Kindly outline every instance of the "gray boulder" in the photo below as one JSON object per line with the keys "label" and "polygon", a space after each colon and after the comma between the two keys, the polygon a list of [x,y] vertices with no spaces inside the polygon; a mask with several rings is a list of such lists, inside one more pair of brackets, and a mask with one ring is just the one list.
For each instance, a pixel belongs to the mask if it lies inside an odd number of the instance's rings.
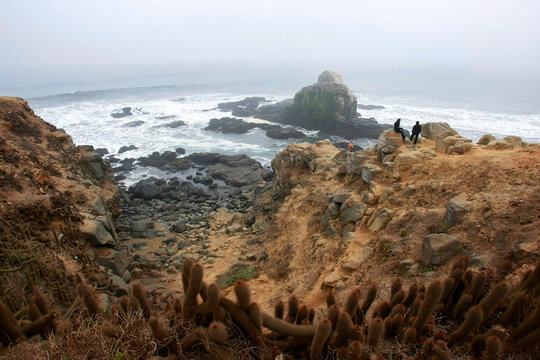
{"label": "gray boulder", "polygon": [[399,147],[403,143],[401,135],[392,130],[384,130],[380,135],[376,144],[375,149],[376,152],[386,154],[394,153]]}
{"label": "gray boulder", "polygon": [[170,230],[173,232],[178,233],[182,233],[186,231],[187,229],[187,227],[185,223],[181,221],[174,222],[171,226]]}
{"label": "gray boulder", "polygon": [[376,232],[385,228],[387,224],[391,221],[395,213],[395,211],[384,208],[378,208],[370,217],[367,223],[368,229],[373,232]]}
{"label": "gray boulder", "polygon": [[345,224],[351,222],[355,222],[359,220],[364,216],[367,209],[367,205],[363,203],[358,203],[346,209],[342,214],[341,218],[341,222]]}
{"label": "gray boulder", "polygon": [[372,181],[382,170],[379,166],[372,164],[366,164],[361,166],[361,173],[362,179],[366,184],[370,184]]}
{"label": "gray boulder", "polygon": [[422,262],[426,265],[441,265],[458,256],[464,255],[464,250],[460,240],[447,234],[432,234],[424,237],[422,247]]}
{"label": "gray boulder", "polygon": [[299,139],[305,137],[305,134],[302,132],[294,129],[288,128],[277,127],[272,129],[267,130],[266,135],[267,136],[274,139],[289,139],[287,138]]}
{"label": "gray boulder", "polygon": [[129,193],[135,198],[142,198],[146,200],[153,199],[159,197],[162,189],[151,180],[149,179],[147,180],[142,180],[135,184],[129,188]]}
{"label": "gray boulder", "polygon": [[490,142],[494,140],[495,140],[495,138],[494,136],[489,134],[485,134],[478,140],[477,144],[480,145],[486,145]]}
{"label": "gray boulder", "polygon": [[81,232],[88,243],[93,246],[112,246],[116,245],[116,244],[112,236],[105,228],[102,222],[95,220],[86,219],[80,227]]}
{"label": "gray boulder", "polygon": [[448,226],[452,226],[456,225],[459,221],[469,210],[472,204],[467,200],[466,196],[462,194],[455,197],[450,200],[449,201],[446,206],[446,212],[443,221],[443,225]]}
{"label": "gray boulder", "polygon": [[125,262],[121,253],[115,250],[111,249],[107,249],[107,251],[100,251],[99,256],[97,260],[98,264],[107,268],[111,270],[114,274],[118,276],[122,276],[127,269],[127,265]]}

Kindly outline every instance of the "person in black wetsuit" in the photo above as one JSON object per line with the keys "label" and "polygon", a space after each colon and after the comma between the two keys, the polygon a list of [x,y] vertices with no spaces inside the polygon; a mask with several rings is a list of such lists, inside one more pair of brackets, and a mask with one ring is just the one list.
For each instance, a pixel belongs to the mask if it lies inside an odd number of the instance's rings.
{"label": "person in black wetsuit", "polygon": [[421,132],[421,126],[419,123],[419,121],[416,121],[416,123],[412,128],[410,140],[413,141],[413,137],[415,138],[414,143],[416,145],[418,138],[418,137]]}
{"label": "person in black wetsuit", "polygon": [[402,127],[400,125],[400,118],[398,118],[396,122],[394,124],[394,130],[396,133],[400,133],[402,137],[402,140],[406,139],[404,138],[406,137]]}

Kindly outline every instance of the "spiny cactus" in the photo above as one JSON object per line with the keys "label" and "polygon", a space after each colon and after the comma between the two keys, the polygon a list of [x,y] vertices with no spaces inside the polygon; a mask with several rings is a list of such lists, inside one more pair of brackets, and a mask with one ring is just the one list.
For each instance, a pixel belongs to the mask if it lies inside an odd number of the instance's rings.
{"label": "spiny cactus", "polygon": [[297,319],[296,318],[296,317],[299,307],[299,303],[298,299],[295,295],[291,295],[288,302],[288,309],[287,318]]}
{"label": "spiny cactus", "polygon": [[536,308],[534,312],[524,321],[515,329],[511,331],[511,335],[510,335],[512,339],[516,340],[520,339],[528,334],[535,329],[540,328],[540,303]]}
{"label": "spiny cactus", "polygon": [[520,350],[525,351],[529,350],[539,345],[540,343],[540,327],[537,327],[535,330],[530,332],[518,341],[518,346]]}
{"label": "spiny cactus", "polygon": [[413,327],[408,327],[403,336],[403,340],[402,341],[403,345],[409,345],[415,343],[417,335],[416,329]]}
{"label": "spiny cactus", "polygon": [[140,283],[139,282],[135,282],[132,286],[132,292],[133,296],[137,299],[143,311],[143,313],[146,319],[149,319],[151,315],[152,311],[152,310],[148,301],[146,297],[145,292]]}
{"label": "spiny cactus", "polygon": [[336,328],[336,340],[334,346],[337,348],[339,348],[346,345],[350,337],[353,325],[353,324],[349,315],[347,312],[341,312],[338,318]]}
{"label": "spiny cactus", "polygon": [[262,314],[259,305],[254,302],[249,305],[248,309],[248,313],[249,317],[257,329],[261,332],[262,332]]}
{"label": "spiny cactus", "polygon": [[234,287],[234,291],[236,296],[238,305],[244,310],[247,311],[248,308],[251,302],[251,294],[246,282],[242,280],[237,280],[235,283]]}
{"label": "spiny cactus", "polygon": [[473,303],[475,303],[481,295],[483,293],[487,280],[487,274],[484,272],[478,272],[470,284],[470,286],[468,290],[468,293],[472,295],[473,299]]}
{"label": "spiny cactus", "polygon": [[475,306],[468,311],[464,321],[458,329],[452,333],[449,337],[449,343],[452,344],[462,341],[466,338],[466,336],[479,326],[482,320],[483,316],[483,312],[480,306]]}
{"label": "spiny cactus", "polygon": [[385,319],[390,313],[392,309],[391,305],[387,302],[385,301],[380,304],[375,313],[376,315],[377,316],[383,318],[381,319]]}
{"label": "spiny cactus", "polygon": [[405,299],[406,295],[405,291],[403,290],[399,290],[399,291],[395,293],[391,300],[390,305],[392,308],[401,303]]}
{"label": "spiny cactus", "polygon": [[534,271],[533,270],[524,282],[522,286],[522,289],[526,291],[531,291],[539,282],[540,284],[540,259],[539,259],[536,264]]}
{"label": "spiny cactus", "polygon": [[441,340],[436,340],[434,348],[435,352],[440,360],[452,360],[452,355],[445,342]]}
{"label": "spiny cactus", "polygon": [[318,360],[322,358],[323,350],[324,352],[324,347],[331,333],[332,329],[332,325],[328,319],[322,319],[317,325],[316,329],[310,349],[310,360]]}
{"label": "spiny cactus", "polygon": [[100,310],[97,300],[95,297],[93,292],[87,284],[82,280],[76,287],[77,294],[82,298],[85,305],[89,313],[92,315],[98,314]]}
{"label": "spiny cactus", "polygon": [[494,336],[490,336],[487,338],[486,349],[486,359],[489,360],[498,360],[500,357],[502,349],[502,345],[500,340],[498,337]]}
{"label": "spiny cactus", "polygon": [[463,315],[467,309],[469,309],[471,305],[473,302],[473,295],[469,294],[464,294],[460,299],[454,308],[453,312],[452,314],[455,319],[460,319]]}
{"label": "spiny cactus", "polygon": [[106,322],[102,325],[101,329],[101,333],[106,337],[114,339],[117,339],[121,337],[123,332],[121,328],[117,325],[111,324],[110,322]]}
{"label": "spiny cactus", "polygon": [[331,306],[336,304],[336,300],[333,291],[329,291],[331,292],[328,292],[325,299],[326,301],[327,307],[331,307]]}
{"label": "spiny cactus", "polygon": [[423,329],[432,313],[439,301],[442,291],[442,284],[438,281],[434,281],[427,287],[425,298],[420,308],[413,325],[417,332],[417,334],[421,334]]}
{"label": "spiny cactus", "polygon": [[369,325],[368,332],[367,341],[369,346],[373,346],[374,347],[378,346],[381,340],[384,333],[384,323],[382,319],[378,317],[372,320]]}
{"label": "spiny cactus", "polygon": [[303,304],[300,307],[297,314],[295,323],[298,324],[302,324],[302,323],[308,316],[308,310],[307,306]]}
{"label": "spiny cactus", "polygon": [[479,304],[479,305],[483,312],[483,322],[487,321],[487,320],[493,311],[504,299],[508,292],[508,286],[503,282],[498,284],[497,284]]}
{"label": "spiny cactus", "polygon": [[327,318],[328,318],[332,325],[332,330],[334,330],[335,329],[337,325],[337,321],[340,313],[340,311],[337,305],[332,305],[328,310],[327,314]]}
{"label": "spiny cactus", "polygon": [[442,303],[446,303],[452,292],[454,288],[455,284],[455,280],[451,277],[446,277],[443,281],[442,285],[443,287],[441,298],[439,302]]}
{"label": "spiny cactus", "polygon": [[200,289],[202,285],[203,275],[203,269],[201,265],[195,262],[191,268],[189,274],[189,279],[184,301],[183,310],[183,318],[187,319],[191,316],[193,309],[197,304],[197,298]]}
{"label": "spiny cactus", "polygon": [[367,312],[375,299],[377,292],[377,287],[373,284],[371,284],[368,289],[368,291],[366,297],[363,302],[362,305],[359,309],[357,316],[357,322],[358,324],[362,323],[364,319]]}
{"label": "spiny cactus", "polygon": [[200,314],[209,314],[213,312],[217,308],[219,304],[219,286],[215,283],[210,284],[212,285],[207,286],[206,293],[206,298],[202,304],[198,304],[193,308],[193,312]]}
{"label": "spiny cactus", "polygon": [[37,320],[41,315],[43,315],[38,308],[35,303],[29,303],[27,306],[27,313],[31,321]]}
{"label": "spiny cactus", "polygon": [[284,313],[284,303],[281,301],[279,301],[276,305],[275,307],[274,316],[279,319],[283,319]]}
{"label": "spiny cactus", "polygon": [[345,306],[345,310],[351,317],[355,314],[356,310],[358,307],[358,303],[360,299],[361,293],[359,288],[353,290],[347,298]]}
{"label": "spiny cactus", "polygon": [[[247,314],[236,304],[230,300],[224,297],[220,297],[220,304],[231,316],[238,323],[242,329],[250,335],[257,347],[264,347],[264,343],[261,332],[259,330],[253,323]],[[279,332],[278,330],[273,329],[269,326],[266,323],[265,315],[263,313],[263,324],[270,329]],[[283,321],[276,319],[276,321],[283,322]],[[269,316],[269,318],[275,319],[274,318]]]}
{"label": "spiny cactus", "polygon": [[129,313],[133,313],[139,311],[140,308],[141,310],[141,306],[140,303],[135,297],[131,296],[130,298],[129,296],[127,307]]}
{"label": "spiny cactus", "polygon": [[36,305],[41,313],[41,315],[46,315],[50,313],[49,307],[47,301],[44,296],[41,292],[37,291],[34,295],[34,296],[33,300]]}
{"label": "spiny cactus", "polygon": [[53,322],[57,315],[53,312],[46,315],[44,315],[22,327],[22,331],[26,337],[31,337],[36,334],[44,332],[46,328],[48,328],[53,325]]}
{"label": "spiny cactus", "polygon": [[208,329],[209,336],[211,340],[218,344],[223,345],[226,343],[229,337],[229,332],[226,326],[221,322],[214,321],[210,325]]}
{"label": "spiny cactus", "polygon": [[393,282],[392,281],[391,288],[389,300],[391,302],[395,294],[401,290],[402,286],[402,282],[400,278],[396,278]]}
{"label": "spiny cactus", "polygon": [[506,325],[510,325],[516,322],[523,310],[529,302],[529,294],[523,292],[516,295],[503,315],[501,319],[502,323]]}
{"label": "spiny cactus", "polygon": [[403,303],[406,307],[410,307],[416,299],[416,298],[418,294],[418,284],[415,282],[409,286],[407,296],[404,300]]}

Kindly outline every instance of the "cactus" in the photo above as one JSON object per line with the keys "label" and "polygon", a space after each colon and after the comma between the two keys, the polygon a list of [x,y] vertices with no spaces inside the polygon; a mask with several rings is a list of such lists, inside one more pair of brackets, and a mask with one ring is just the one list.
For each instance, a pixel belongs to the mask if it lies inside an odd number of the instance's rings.
{"label": "cactus", "polygon": [[315,316],[315,310],[312,308],[310,308],[308,312],[308,321],[310,324],[314,324],[313,323]]}
{"label": "cactus", "polygon": [[358,324],[362,323],[364,319],[367,312],[375,299],[377,292],[377,287],[373,284],[372,283],[369,287],[368,292],[365,299],[364,300],[361,307],[359,308],[360,310],[357,315],[357,322]]}
{"label": "cactus", "polygon": [[100,310],[97,300],[94,295],[93,292],[83,279],[77,286],[76,290],[78,294],[82,299],[90,315],[98,314]]}
{"label": "cactus", "polygon": [[208,314],[212,313],[218,307],[219,303],[219,288],[217,284],[213,283],[207,287],[206,293],[206,297],[205,301],[201,304],[196,305],[193,309],[193,312],[199,314]]}
{"label": "cactus", "polygon": [[360,295],[361,295],[360,289],[356,288],[358,289],[353,290],[349,296],[347,298],[345,306],[345,310],[352,318],[355,313],[358,307],[358,303],[360,299]]}
{"label": "cactus", "polygon": [[262,332],[262,316],[260,308],[257,303],[254,302],[249,305],[248,310],[249,317],[257,329],[261,332]]}
{"label": "cactus", "polygon": [[401,290],[402,288],[402,282],[400,278],[397,278],[392,282],[391,286],[390,297],[389,299],[390,303],[395,294]]}
{"label": "cactus", "polygon": [[482,320],[483,316],[483,312],[480,306],[474,306],[468,311],[464,321],[458,329],[452,333],[449,337],[449,344],[452,344],[460,342],[466,338],[469,333],[479,326]]}
{"label": "cactus", "polygon": [[[235,321],[239,323],[240,327],[249,334],[255,343],[257,347],[264,347],[264,343],[261,332],[257,328],[253,323],[247,314],[236,304],[227,298],[221,297],[220,300],[220,304],[231,316]],[[278,330],[273,329],[266,324],[267,320],[266,317],[274,319],[273,317],[266,316],[263,313],[263,325],[267,327],[272,330],[279,332]],[[283,321],[275,319],[276,321],[281,322]]]}
{"label": "cactus", "polygon": [[354,341],[349,344],[348,351],[348,355],[347,359],[352,360],[361,360],[362,348],[362,344],[358,341]]}
{"label": "cactus", "polygon": [[222,345],[226,344],[227,341],[229,337],[229,333],[226,326],[221,322],[214,321],[210,325],[208,329],[208,333],[211,340],[218,344]]}
{"label": "cactus", "polygon": [[525,336],[532,331],[540,326],[540,304],[538,304],[535,311],[524,321],[517,328],[512,331],[510,335],[512,339],[517,340]]}
{"label": "cactus", "polygon": [[51,327],[56,316],[57,315],[53,312],[46,315],[41,315],[38,319],[33,321],[22,327],[22,331],[25,335],[25,336],[29,338],[36,334],[44,332],[46,328]]}
{"label": "cactus", "polygon": [[144,317],[147,319],[149,319],[151,315],[152,311],[145,294],[144,290],[139,282],[135,282],[132,286],[132,292],[133,296],[137,299],[143,311]]}
{"label": "cactus", "polygon": [[390,305],[392,308],[401,303],[405,299],[406,295],[405,291],[403,290],[399,290],[399,291],[395,293],[390,302]]}
{"label": "cactus", "polygon": [[508,288],[504,282],[502,282],[495,286],[488,294],[479,304],[479,305],[483,312],[483,322],[486,322],[495,308],[499,305],[508,293]]}
{"label": "cactus", "polygon": [[296,318],[296,317],[299,307],[299,302],[297,297],[293,295],[291,295],[288,302],[288,309],[287,318],[297,319]]}
{"label": "cactus", "polygon": [[308,309],[306,305],[302,305],[299,309],[297,314],[295,323],[298,324],[302,324],[302,323],[308,316]]}
{"label": "cactus", "polygon": [[471,342],[471,352],[473,359],[477,359],[479,360],[482,358],[482,354],[485,350],[488,336],[487,334],[483,334],[475,336]]}
{"label": "cactus", "polygon": [[435,343],[434,349],[436,354],[437,354],[439,360],[452,360],[452,355],[445,342],[441,340],[437,340]]}
{"label": "cactus", "polygon": [[529,297],[527,293],[523,292],[516,295],[503,315],[501,319],[502,323],[506,325],[510,325],[514,323],[520,316],[522,311],[529,302]]}
{"label": "cactus", "polygon": [[59,335],[60,336],[65,336],[71,333],[73,326],[73,325],[70,321],[61,319],[56,322],[55,327],[55,333]]}
{"label": "cactus", "polygon": [[330,291],[326,296],[325,300],[328,308],[336,304],[336,300],[333,291]]}
{"label": "cactus", "polygon": [[377,316],[383,318],[381,319],[385,319],[390,313],[392,309],[391,305],[387,302],[382,302],[377,309],[374,316]]}
{"label": "cactus", "polygon": [[187,319],[191,316],[193,309],[197,304],[197,296],[202,285],[203,273],[203,269],[201,265],[195,262],[191,268],[189,274],[189,279],[187,289],[185,293],[185,297],[183,307],[183,318]]}
{"label": "cactus", "polygon": [[274,316],[279,319],[283,319],[284,313],[284,303],[281,301],[279,301],[276,305],[275,307]]}
{"label": "cactus", "polygon": [[312,343],[310,349],[310,360],[317,360],[321,359],[324,349],[326,343],[331,333],[332,329],[332,325],[328,319],[322,319],[317,325],[316,330],[314,334]]}
{"label": "cactus", "polygon": [[460,299],[454,308],[454,309],[452,314],[455,319],[457,319],[461,318],[467,309],[469,309],[473,301],[473,296],[470,294],[464,294]]}
{"label": "cactus", "polygon": [[423,301],[422,300],[420,297],[417,297],[412,306],[412,307],[410,315],[411,317],[415,317],[417,316],[421,306],[422,306]]}
{"label": "cactus", "polygon": [[393,332],[392,334],[393,329],[392,322],[392,318],[390,317],[386,317],[388,318],[384,319],[384,336],[387,340],[388,339],[393,336]]}
{"label": "cactus", "polygon": [[182,263],[182,281],[184,293],[186,293],[188,287],[191,268],[194,265],[193,260],[189,258],[185,258],[183,262]]}
{"label": "cactus", "polygon": [[122,330],[119,326],[112,324],[108,322],[105,322],[102,326],[101,331],[102,335],[109,338],[116,339],[120,338],[122,335]]}
{"label": "cactus", "polygon": [[205,338],[206,336],[206,332],[204,328],[198,327],[197,327],[189,334],[183,338],[182,337],[181,344],[181,349],[184,353],[185,352],[191,349],[191,348],[196,342]]}
{"label": "cactus", "polygon": [[425,298],[421,306],[414,322],[413,326],[416,330],[419,336],[422,332],[422,331],[433,311],[436,307],[439,301],[442,291],[442,287],[440,281],[434,281],[427,287]]}
{"label": "cactus", "polygon": [[332,305],[328,310],[327,314],[327,318],[328,318],[332,325],[332,331],[336,328],[337,324],[337,322],[340,312],[339,307],[338,309],[337,305]]}
{"label": "cactus", "polygon": [[379,343],[382,338],[384,330],[384,324],[383,320],[379,317],[377,317],[372,320],[369,325],[367,341],[369,346],[376,347]]}
{"label": "cactus", "polygon": [[133,313],[138,311],[141,307],[139,302],[135,297],[131,296],[128,300],[128,304],[127,306],[128,312]]}
{"label": "cactus", "polygon": [[36,292],[34,295],[34,299],[33,300],[36,305],[41,313],[41,315],[46,315],[50,312],[48,304],[44,296],[40,292]]}
{"label": "cactus", "polygon": [[405,306],[403,304],[399,304],[395,306],[394,307],[391,312],[389,316],[392,317],[397,314],[405,314],[407,310]]}
{"label": "cactus", "polygon": [[[316,326],[312,325],[300,325],[292,324],[282,320],[273,317],[268,315],[263,312],[262,314],[263,320],[263,326],[271,330],[283,335],[296,337],[309,337],[313,336],[315,332]],[[221,298],[220,302],[223,300]]]}
{"label": "cactus", "polygon": [[540,259],[536,262],[536,266],[534,270],[527,278],[524,282],[522,286],[522,289],[528,292],[534,288],[540,281]]}
{"label": "cactus", "polygon": [[455,280],[451,277],[446,277],[443,282],[442,287],[443,285],[443,288],[441,296],[440,303],[446,303],[452,292],[454,288],[455,284]]}
{"label": "cactus", "polygon": [[416,342],[417,333],[415,328],[413,327],[408,327],[403,336],[403,340],[402,341],[403,345],[407,346],[412,344]]}
{"label": "cactus", "polygon": [[38,308],[35,303],[29,303],[27,306],[27,313],[31,321],[37,320],[41,315],[43,315]]}
{"label": "cactus", "polygon": [[482,295],[487,279],[487,274],[484,272],[479,272],[474,278],[470,284],[470,286],[468,290],[468,293],[472,295],[473,299],[473,303],[477,301],[480,296]]}
{"label": "cactus", "polygon": [[173,304],[173,309],[177,317],[181,316],[182,312],[183,304],[182,306],[182,301],[179,299],[175,299],[174,303]]}
{"label": "cactus", "polygon": [[119,302],[121,306],[124,313],[127,313],[128,311],[128,304],[129,300],[127,296],[123,295],[120,299]]}
{"label": "cactus", "polygon": [[403,303],[406,307],[410,307],[414,302],[418,294],[418,284],[415,282],[409,286],[409,290],[408,291],[407,296],[404,300]]}
{"label": "cactus", "polygon": [[521,351],[526,351],[536,347],[540,344],[540,327],[537,327],[535,330],[530,332],[518,341],[518,346]]}
{"label": "cactus", "polygon": [[354,325],[351,330],[351,340],[354,341],[358,341],[362,342],[364,339],[364,334],[362,326],[358,325]]}
{"label": "cactus", "polygon": [[336,328],[336,335],[335,348],[339,348],[346,345],[349,338],[350,338],[353,325],[350,317],[348,312],[341,312],[338,318]]}
{"label": "cactus", "polygon": [[236,296],[238,305],[245,311],[247,311],[251,302],[251,293],[248,286],[246,281],[241,280],[237,280],[235,283],[234,287],[234,291]]}
{"label": "cactus", "polygon": [[490,336],[487,338],[486,347],[486,359],[489,360],[498,360],[500,357],[502,349],[502,346],[501,341],[498,337],[494,336]]}

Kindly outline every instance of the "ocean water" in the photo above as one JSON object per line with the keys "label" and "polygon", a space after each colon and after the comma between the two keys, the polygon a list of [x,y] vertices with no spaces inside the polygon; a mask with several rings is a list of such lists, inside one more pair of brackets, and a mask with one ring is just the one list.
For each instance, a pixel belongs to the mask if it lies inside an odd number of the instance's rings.
{"label": "ocean water", "polygon": [[[185,149],[187,154],[207,151],[228,154],[247,154],[267,166],[277,153],[284,149],[292,141],[269,139],[261,129],[254,129],[245,134],[222,134],[203,130],[211,119],[232,115],[216,109],[220,102],[237,101],[249,96],[263,96],[271,103],[293,97],[295,92],[304,86],[316,82],[318,73],[307,69],[277,69],[261,71],[256,69],[207,70],[166,72],[133,72],[119,76],[100,77],[98,73],[73,76],[66,74],[46,77],[0,80],[0,95],[12,95],[25,97],[35,112],[45,120],[67,131],[77,144],[90,144],[97,148],[107,148],[110,153],[116,154],[121,146],[135,145],[139,149],[115,155],[121,159],[145,156],[155,151],[173,150],[180,147]],[[499,138],[511,135],[519,136],[526,141],[540,143],[540,91],[538,87],[505,82],[495,84],[491,79],[488,87],[480,80],[467,77],[460,82],[458,77],[448,74],[452,81],[429,77],[414,82],[415,75],[395,77],[350,71],[343,74],[344,81],[356,94],[359,104],[383,105],[385,110],[359,110],[363,117],[373,117],[380,123],[391,124],[399,117],[403,127],[410,130],[416,121],[423,123],[434,121],[447,122],[462,135],[476,141],[487,132]],[[113,118],[110,114],[130,106],[134,115],[118,119]],[[152,171],[139,169],[125,182],[130,183]],[[375,140],[359,138],[353,141],[364,148],[374,145]],[[316,132],[298,128],[309,135],[306,140],[312,142],[320,140]],[[171,129],[164,125],[177,120],[183,120],[187,125]],[[142,125],[131,127],[128,123],[140,121]]]}

